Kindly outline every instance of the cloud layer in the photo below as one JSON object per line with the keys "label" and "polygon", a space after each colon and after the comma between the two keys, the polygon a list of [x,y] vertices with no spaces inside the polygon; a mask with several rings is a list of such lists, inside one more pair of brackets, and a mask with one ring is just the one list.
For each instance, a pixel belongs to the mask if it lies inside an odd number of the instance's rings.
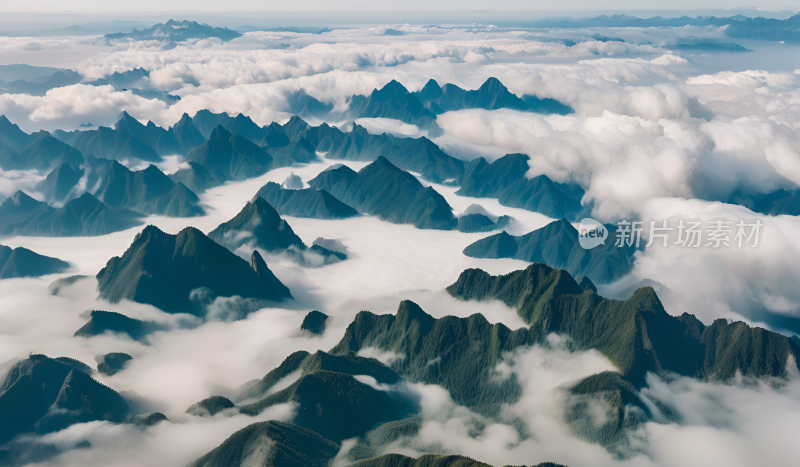
{"label": "cloud layer", "polygon": [[[105,86],[82,84],[52,89],[44,96],[0,94],[0,111],[27,131],[77,128],[80,124],[111,125],[123,109],[141,120],[168,126],[201,109],[247,115],[263,125],[292,115],[292,96],[301,90],[341,111],[352,94],[366,94],[395,78],[414,91],[431,78],[471,89],[496,76],[514,93],[559,99],[577,111],[565,117],[506,111],[463,110],[438,116],[444,134],[435,141],[456,157],[495,159],[511,151],[531,155],[530,173],[581,184],[599,219],[759,219],[765,224],[761,247],[751,250],[651,248],[641,253],[630,276],[608,287],[609,293],[648,278],[663,283],[672,293],[662,298],[670,314],[693,313],[708,325],[713,319],[742,319],[788,333],[799,333],[800,295],[795,284],[800,276],[800,223],[792,216],[769,217],[718,201],[739,190],[797,189],[800,176],[800,70],[781,70],[718,71],[705,69],[702,63],[644,42],[669,42],[687,31],[605,31],[629,42],[588,40],[596,31],[513,31],[484,26],[447,28],[396,25],[335,31],[320,35],[284,32],[253,32],[228,43],[200,39],[171,47],[157,41],[104,46],[92,38],[0,38],[0,51],[8,56],[61,57],[57,65],[75,68],[87,81],[138,67],[149,69],[152,87],[182,97],[172,105]],[[271,370],[293,351],[331,349],[359,310],[393,314],[401,299],[412,299],[434,316],[482,314],[513,329],[525,326],[514,310],[499,303],[463,303],[442,292],[465,268],[478,267],[496,275],[525,267],[524,261],[468,259],[461,250],[486,234],[421,230],[363,217],[345,220],[286,219],[307,245],[320,236],[340,242],[347,248],[347,261],[307,270],[282,258],[269,258],[269,266],[298,299],[293,309],[262,309],[241,321],[201,323],[134,303],[111,304],[97,300],[95,275],[110,257],[122,254],[140,228],[96,238],[3,238],[2,244],[25,247],[72,262],[70,273],[91,276],[53,297],[46,290],[51,278],[0,280],[1,372],[31,352],[73,357],[91,364],[97,355],[118,351],[135,357],[129,369],[100,381],[146,402],[147,409],[163,411],[173,422],[145,430],[95,423],[76,426],[36,441],[68,447],[87,439],[93,448],[70,451],[50,462],[54,465],[186,464],[244,425],[263,419],[291,419],[291,406],[279,406],[256,419],[238,416],[198,420],[182,413],[191,404],[212,394],[230,395],[236,387]],[[630,433],[631,453],[623,460],[575,436],[563,420],[566,386],[590,374],[614,368],[596,352],[569,353],[562,337],[552,336],[550,343],[507,355],[497,369],[499,379],[515,373],[525,389],[519,402],[505,408],[502,420],[488,421],[453,402],[444,388],[409,384],[422,400],[424,423],[420,436],[389,447],[390,452],[417,453],[432,448],[465,454],[496,465],[556,461],[572,465],[681,466],[719,463],[788,465],[800,455],[791,437],[800,418],[798,378],[785,382],[737,381],[729,385],[652,378],[642,397],[673,409],[677,419],[657,419]],[[172,234],[191,224],[206,232],[234,216],[265,182],[308,181],[333,162],[322,158],[322,162],[274,170],[256,179],[224,185],[200,195],[208,214],[190,219],[151,217],[147,221]],[[107,335],[88,339],[72,337],[92,308],[188,327],[154,334],[149,345]],[[493,215],[511,215],[510,233],[520,236],[552,221],[541,214],[500,206],[496,200],[458,197],[454,187],[433,185],[458,214],[477,203]],[[0,198],[20,189],[34,190],[44,173],[0,172]],[[332,316],[322,339],[303,336],[297,331],[305,313],[314,308]],[[359,120],[369,131],[418,136],[420,129],[388,119]],[[718,37],[721,32],[692,29],[689,34]],[[530,433],[522,435],[512,421],[523,420]],[[403,31],[403,36],[386,36],[387,28]],[[475,424],[487,424],[478,436],[473,436]],[[182,161],[173,156],[168,163],[173,170]],[[366,164],[346,162],[356,170]]]}

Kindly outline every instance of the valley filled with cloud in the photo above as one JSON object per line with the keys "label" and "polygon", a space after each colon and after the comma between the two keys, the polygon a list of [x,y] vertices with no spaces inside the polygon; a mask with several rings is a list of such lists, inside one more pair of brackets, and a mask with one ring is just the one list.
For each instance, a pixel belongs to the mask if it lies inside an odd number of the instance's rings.
{"label": "valley filled with cloud", "polygon": [[[0,34],[0,245],[0,465],[87,466],[272,466],[485,465],[437,456],[462,456],[497,467],[509,465],[630,466],[795,466],[800,450],[793,438],[800,424],[800,220],[800,46],[788,20],[681,19],[576,19],[537,24],[378,24],[336,28],[226,28],[176,20],[108,34],[67,32]],[[728,246],[682,247],[678,223],[699,221],[707,231],[719,220],[729,223]],[[581,219],[590,217],[609,228],[606,244],[586,251],[577,244]],[[642,245],[615,246],[621,222],[642,222]],[[741,247],[734,236],[739,221],[761,229]],[[673,226],[663,243],[651,226]]]}

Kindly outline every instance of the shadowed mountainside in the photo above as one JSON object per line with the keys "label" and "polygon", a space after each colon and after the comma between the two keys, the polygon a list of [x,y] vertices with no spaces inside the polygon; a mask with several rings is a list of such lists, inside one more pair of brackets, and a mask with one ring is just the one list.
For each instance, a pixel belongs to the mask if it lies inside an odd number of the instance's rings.
{"label": "shadowed mountainside", "polygon": [[263,301],[278,302],[291,298],[289,291],[272,273],[258,253],[254,252],[250,264],[215,242],[196,229],[189,227],[174,235],[166,234],[154,226],[148,226],[139,234],[121,257],[111,258],[103,269],[97,274],[99,295],[114,304],[124,299],[155,306],[169,313],[189,313],[201,316],[205,315],[205,306],[218,297],[238,297],[258,303]]}
{"label": "shadowed mountainside", "polygon": [[457,218],[452,214],[452,209],[443,197],[431,187],[424,187],[413,175],[398,168],[386,159],[380,156],[376,161],[365,167],[357,173],[345,166],[326,170],[308,183],[314,188],[326,190],[338,199],[363,213],[377,216],[389,222],[401,224],[411,224],[418,228],[429,229],[451,230],[457,227]]}
{"label": "shadowed mountainside", "polygon": [[616,247],[615,242],[615,226],[608,225],[608,238],[605,243],[591,249],[584,249],[580,244],[577,230],[565,219],[561,219],[522,236],[513,236],[504,231],[477,241],[467,246],[463,252],[466,256],[477,258],[511,258],[535,263],[539,262],[555,268],[564,269],[575,277],[588,276],[594,283],[603,284],[612,282],[628,274],[633,266],[636,248],[632,246]]}
{"label": "shadowed mountainside", "polygon": [[22,277],[35,277],[62,272],[69,268],[69,263],[56,258],[41,255],[22,247],[18,247],[13,249],[4,245],[0,245],[0,279],[4,279]]}

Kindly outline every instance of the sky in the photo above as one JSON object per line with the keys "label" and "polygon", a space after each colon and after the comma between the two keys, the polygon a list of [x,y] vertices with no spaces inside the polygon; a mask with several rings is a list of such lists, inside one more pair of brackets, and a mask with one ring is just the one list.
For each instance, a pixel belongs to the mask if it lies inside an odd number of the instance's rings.
{"label": "sky", "polygon": [[[55,12],[60,11],[105,12],[204,11],[301,11],[308,12],[331,11],[439,11],[486,10],[489,5],[492,10],[523,11],[589,11],[642,10],[644,3],[639,0],[568,0],[556,3],[545,0],[496,0],[489,4],[483,0],[407,0],[403,2],[377,2],[369,0],[341,0],[334,2],[323,0],[308,0],[289,2],[270,0],[232,0],[224,2],[213,0],[175,0],[168,2],[157,0],[142,0],[135,2],[111,2],[104,0],[36,0],[25,2],[4,1],[0,6],[1,12]],[[798,9],[798,3],[793,0],[762,0],[756,3],[751,0],[674,0],[670,2],[647,4],[645,10],[683,10],[757,8],[764,10]]]}

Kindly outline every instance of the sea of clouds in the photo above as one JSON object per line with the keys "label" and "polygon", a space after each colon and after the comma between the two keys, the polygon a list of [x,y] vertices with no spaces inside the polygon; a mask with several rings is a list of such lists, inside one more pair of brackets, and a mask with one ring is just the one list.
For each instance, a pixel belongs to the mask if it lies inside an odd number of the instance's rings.
{"label": "sea of clouds", "polygon": [[[558,181],[580,183],[597,219],[759,219],[765,224],[761,246],[753,250],[650,248],[639,254],[632,273],[608,290],[648,279],[660,281],[671,293],[665,303],[670,314],[693,313],[707,325],[718,318],[740,320],[790,334],[800,332],[793,319],[800,318],[800,221],[790,216],[769,217],[719,201],[740,188],[766,192],[800,185],[800,68],[780,60],[765,69],[721,71],[704,67],[716,57],[674,53],[662,47],[682,35],[722,38],[719,30],[603,30],[627,42],[586,40],[598,31],[517,31],[486,27],[447,28],[397,25],[336,31],[321,35],[255,31],[233,41],[199,40],[168,47],[158,41],[108,45],[95,37],[0,38],[0,54],[13,62],[69,67],[89,80],[141,66],[150,71],[150,85],[182,98],[172,105],[102,86],[82,84],[53,89],[44,96],[0,94],[0,112],[27,131],[75,129],[81,124],[112,125],[121,111],[166,127],[201,109],[247,115],[261,125],[291,117],[291,96],[301,90],[341,111],[352,94],[366,94],[394,79],[415,91],[431,78],[474,90],[489,77],[497,77],[513,92],[557,99],[576,109],[568,116],[477,110],[448,112],[437,119],[445,133],[434,140],[455,157],[493,159],[514,151],[531,155],[530,176],[545,174]],[[92,447],[68,451],[45,465],[185,465],[249,423],[267,419],[290,420],[292,407],[278,406],[255,418],[225,413],[206,420],[182,414],[189,405],[212,394],[232,396],[235,388],[270,371],[294,350],[330,350],[359,310],[393,314],[402,299],[412,299],[433,316],[482,314],[513,329],[525,326],[515,311],[499,303],[458,302],[443,291],[465,268],[478,267],[497,275],[526,267],[523,261],[474,259],[462,255],[463,248],[486,235],[421,230],[364,217],[344,220],[286,219],[307,245],[319,236],[336,240],[347,246],[347,261],[315,269],[301,268],[284,258],[265,255],[271,268],[297,299],[289,309],[262,309],[239,321],[199,322],[135,303],[110,304],[97,299],[95,275],[111,257],[121,255],[141,228],[94,238],[3,238],[0,242],[68,260],[74,267],[64,275],[0,281],[0,374],[30,353],[73,357],[91,365],[99,355],[120,350],[135,357],[129,368],[113,376],[96,375],[101,382],[138,400],[144,410],[164,412],[173,422],[145,430],[99,423],[78,425],[36,441],[67,448],[87,439]],[[800,419],[799,379],[778,385],[742,380],[723,385],[684,379],[665,381],[652,377],[644,395],[674,410],[677,420],[648,423],[630,437],[638,449],[621,459],[574,436],[563,420],[564,386],[613,366],[597,352],[568,353],[561,337],[553,336],[550,343],[507,355],[497,372],[517,375],[524,388],[523,398],[505,411],[525,421],[530,435],[522,438],[510,424],[492,423],[475,439],[469,430],[481,417],[453,403],[446,391],[434,385],[409,385],[422,401],[424,424],[418,439],[405,440],[387,450],[415,454],[435,446],[441,451],[460,453],[497,465],[555,461],[573,465],[687,466],[696,465],[793,465],[800,452],[792,437]],[[255,179],[227,184],[200,195],[208,215],[186,219],[151,217],[147,221],[172,234],[191,224],[206,233],[235,215],[266,181],[284,182],[293,173],[305,183],[334,162],[323,158],[320,163],[275,170]],[[153,335],[148,345],[112,336],[73,338],[92,308],[165,323],[175,329]],[[514,217],[508,232],[519,236],[553,221],[543,215],[499,205],[496,200],[458,197],[453,187],[433,185],[459,214],[476,202],[491,214]],[[21,188],[32,194],[43,173],[0,172],[0,199]],[[304,314],[316,308],[332,316],[324,337],[312,338],[297,333]],[[358,121],[371,131],[423,136],[424,130],[388,119]],[[91,276],[55,296],[46,291],[50,281],[73,273]],[[405,32],[403,36],[384,36],[388,27]],[[169,159],[171,171],[182,161]],[[346,162],[356,170],[366,164]]]}

